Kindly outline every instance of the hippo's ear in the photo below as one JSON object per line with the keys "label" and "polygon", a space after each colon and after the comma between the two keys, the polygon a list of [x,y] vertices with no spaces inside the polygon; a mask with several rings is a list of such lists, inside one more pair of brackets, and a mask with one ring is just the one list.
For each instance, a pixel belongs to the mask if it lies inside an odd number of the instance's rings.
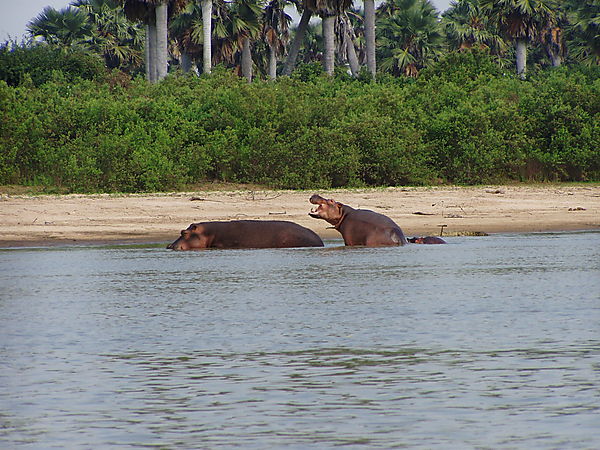
{"label": "hippo's ear", "polygon": [[194,231],[198,228],[197,227],[195,224],[191,224],[188,228],[188,230],[193,231]]}

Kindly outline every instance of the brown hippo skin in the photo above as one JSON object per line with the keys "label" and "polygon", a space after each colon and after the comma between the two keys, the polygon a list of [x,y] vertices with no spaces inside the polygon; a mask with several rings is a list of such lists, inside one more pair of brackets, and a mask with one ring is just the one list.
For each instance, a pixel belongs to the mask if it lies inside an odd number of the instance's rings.
{"label": "brown hippo skin", "polygon": [[326,199],[316,194],[310,198],[310,202],[318,206],[309,213],[311,217],[325,220],[341,233],[346,246],[366,246],[370,247],[383,246],[401,246],[407,243],[401,228],[392,220],[388,217],[370,210],[356,209],[338,202],[332,199]]}
{"label": "brown hippo skin", "polygon": [[282,248],[305,247],[323,247],[323,243],[319,236],[311,230],[291,222],[283,221],[238,220],[234,221],[192,223],[186,230],[181,230],[181,236],[166,248],[176,250],[189,250],[209,248],[229,249],[240,248]]}
{"label": "brown hippo skin", "polygon": [[409,238],[408,241],[409,243],[424,244],[446,244],[446,241],[439,237],[433,236],[427,236],[423,237],[417,237]]}

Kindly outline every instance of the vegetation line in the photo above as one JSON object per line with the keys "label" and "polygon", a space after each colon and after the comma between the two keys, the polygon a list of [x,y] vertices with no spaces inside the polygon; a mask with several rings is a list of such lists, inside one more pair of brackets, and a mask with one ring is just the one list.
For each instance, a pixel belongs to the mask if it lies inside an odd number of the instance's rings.
{"label": "vegetation line", "polygon": [[[284,1],[235,0],[231,2],[171,0],[73,0],[70,7],[59,11],[48,8],[30,23],[31,41],[0,44],[0,185],[42,186],[58,192],[134,192],[169,191],[200,182],[252,183],[277,188],[300,189],[373,186],[500,183],[518,181],[600,181],[600,2],[543,0],[458,0],[441,17],[428,0],[386,0],[376,8],[368,0],[367,14],[351,9],[351,1],[307,0],[296,5],[306,19],[296,33],[290,29]],[[327,20],[322,41],[308,18],[317,16]]]}

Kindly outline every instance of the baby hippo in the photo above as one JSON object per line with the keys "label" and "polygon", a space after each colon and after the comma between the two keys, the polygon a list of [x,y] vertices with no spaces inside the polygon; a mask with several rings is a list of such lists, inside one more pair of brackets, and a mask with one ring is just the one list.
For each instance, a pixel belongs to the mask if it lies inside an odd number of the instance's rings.
{"label": "baby hippo", "polygon": [[292,222],[282,221],[238,220],[234,221],[222,221],[193,223],[185,230],[181,230],[181,236],[166,248],[176,250],[191,250],[209,248],[229,249],[252,248],[282,248],[305,247],[323,247],[323,243],[320,237],[311,230]]}
{"label": "baby hippo", "polygon": [[434,236],[426,236],[424,237],[416,237],[410,238],[409,237],[408,242],[412,243],[423,244],[444,244],[446,243],[442,238]]}

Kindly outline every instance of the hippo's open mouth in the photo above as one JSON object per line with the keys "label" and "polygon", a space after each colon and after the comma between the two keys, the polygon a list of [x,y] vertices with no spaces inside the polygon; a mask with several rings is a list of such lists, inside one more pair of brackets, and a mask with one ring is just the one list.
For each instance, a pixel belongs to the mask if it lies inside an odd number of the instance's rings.
{"label": "hippo's open mouth", "polygon": [[320,215],[321,205],[318,205],[310,210],[309,215],[310,216],[314,218],[319,218],[322,216]]}
{"label": "hippo's open mouth", "polygon": [[312,208],[309,214],[309,216],[313,217],[314,218],[321,218],[320,211],[322,209],[322,205],[327,202],[324,198],[316,194],[315,194],[313,195],[312,195],[310,199],[309,198],[310,203],[317,205],[316,207]]}

